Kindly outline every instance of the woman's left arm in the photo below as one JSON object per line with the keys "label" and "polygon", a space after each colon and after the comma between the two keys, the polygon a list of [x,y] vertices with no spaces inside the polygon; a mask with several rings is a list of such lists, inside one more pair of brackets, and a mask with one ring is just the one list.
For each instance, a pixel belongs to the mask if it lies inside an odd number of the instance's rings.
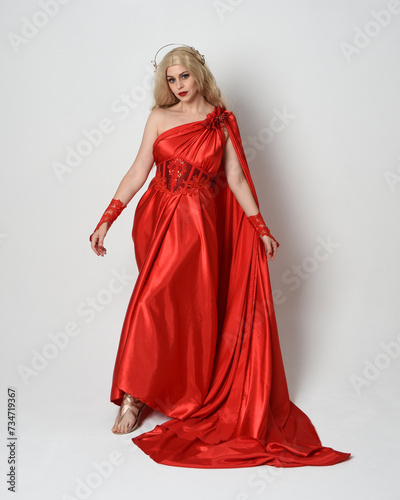
{"label": "woman's left arm", "polygon": [[[225,143],[225,147],[223,159],[223,164],[229,186],[247,217],[257,215],[259,210],[249,185],[243,171],[239,160],[229,137],[228,137]],[[267,260],[272,260],[276,257],[278,245],[276,241],[267,235],[263,235],[261,238],[266,248]]]}

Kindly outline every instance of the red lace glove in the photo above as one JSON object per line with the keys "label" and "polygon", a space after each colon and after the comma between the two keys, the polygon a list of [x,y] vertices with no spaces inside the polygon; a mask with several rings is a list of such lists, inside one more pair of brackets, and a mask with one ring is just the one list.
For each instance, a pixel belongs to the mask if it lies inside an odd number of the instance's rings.
{"label": "red lace glove", "polygon": [[90,242],[94,233],[105,221],[109,224],[108,230],[112,224],[117,218],[121,213],[124,208],[126,208],[121,201],[117,199],[113,199],[102,216],[93,233],[89,236]]}
{"label": "red lace glove", "polygon": [[280,245],[277,241],[272,235],[268,227],[266,226],[264,221],[260,212],[259,211],[256,215],[252,216],[248,216],[248,218],[251,223],[259,235],[260,237],[264,235],[268,236],[277,243],[277,247],[281,246]]}

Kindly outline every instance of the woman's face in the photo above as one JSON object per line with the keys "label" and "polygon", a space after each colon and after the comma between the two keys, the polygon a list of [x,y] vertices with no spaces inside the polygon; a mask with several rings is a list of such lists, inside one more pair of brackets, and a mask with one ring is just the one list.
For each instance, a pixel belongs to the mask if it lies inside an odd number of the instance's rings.
{"label": "woman's face", "polygon": [[198,92],[198,88],[195,79],[191,76],[189,72],[184,66],[178,65],[174,65],[167,68],[166,72],[166,76],[169,87],[174,94],[179,100],[184,101],[189,101],[193,99]]}

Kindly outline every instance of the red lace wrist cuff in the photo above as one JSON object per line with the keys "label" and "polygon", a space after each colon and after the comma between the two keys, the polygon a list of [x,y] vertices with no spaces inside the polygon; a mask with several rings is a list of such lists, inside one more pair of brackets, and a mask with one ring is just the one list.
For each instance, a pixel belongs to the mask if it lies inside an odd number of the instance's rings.
{"label": "red lace wrist cuff", "polygon": [[89,238],[91,242],[93,234],[103,223],[107,222],[109,225],[108,230],[112,224],[122,212],[125,207],[121,201],[117,199],[113,199],[102,216],[93,233]]}
{"label": "red lace wrist cuff", "polygon": [[268,236],[276,242],[278,247],[281,245],[277,242],[277,241],[272,235],[269,229],[266,225],[260,212],[259,211],[256,215],[247,217],[260,237],[264,235]]}

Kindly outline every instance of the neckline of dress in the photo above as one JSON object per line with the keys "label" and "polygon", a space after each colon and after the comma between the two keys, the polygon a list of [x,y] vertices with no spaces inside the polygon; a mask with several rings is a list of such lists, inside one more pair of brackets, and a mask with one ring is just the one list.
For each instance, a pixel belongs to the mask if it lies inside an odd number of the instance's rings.
{"label": "neckline of dress", "polygon": [[220,106],[215,106],[213,110],[206,115],[206,118],[199,120],[178,125],[170,128],[159,134],[155,140],[153,146],[153,148],[157,141],[158,143],[159,138],[165,134],[171,131],[184,126],[190,125],[207,121],[210,116],[210,115],[214,114],[219,107]]}

